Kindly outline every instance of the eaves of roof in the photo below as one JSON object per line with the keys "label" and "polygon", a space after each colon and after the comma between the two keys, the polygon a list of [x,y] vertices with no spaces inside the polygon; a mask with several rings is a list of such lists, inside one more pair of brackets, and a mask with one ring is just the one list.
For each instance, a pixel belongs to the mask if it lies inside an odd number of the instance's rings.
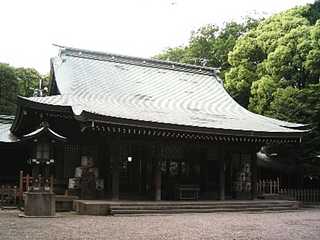
{"label": "eaves of roof", "polygon": [[[195,126],[170,123],[166,123],[161,121],[156,122],[136,119],[124,118],[113,116],[109,116],[98,114],[83,110],[76,104],[72,101],[66,102],[63,96],[54,96],[50,97],[26,98],[19,98],[20,107],[31,108],[41,111],[45,111],[62,114],[64,113],[73,115],[76,120],[83,122],[87,122],[90,124],[93,122],[105,124],[111,124],[121,126],[154,129],[165,131],[187,132],[191,133],[220,135],[231,136],[248,137],[271,138],[293,138],[298,139],[307,134],[309,132],[304,130],[290,129],[283,127],[281,127],[279,132],[275,131],[263,131],[226,128],[219,128]],[[57,105],[52,103],[57,103],[61,97],[66,104]],[[46,102],[52,102],[50,104]],[[288,129],[285,131],[282,129]]]}
{"label": "eaves of roof", "polygon": [[[162,136],[178,138],[183,138],[211,140],[227,142],[260,143],[278,143],[283,142],[290,143],[301,141],[301,137],[308,132],[294,131],[290,131],[285,133],[269,132],[258,132],[238,130],[223,129],[188,126],[173,124],[169,124],[154,122],[136,120],[105,116],[84,111],[80,111],[75,108],[63,106],[64,113],[74,117],[78,121],[83,123],[82,128],[84,129],[88,128],[95,131],[105,130],[111,133],[124,133],[136,135],[141,135],[139,134],[154,136]],[[61,109],[61,105],[56,107],[49,104],[44,104],[31,101],[28,99],[23,99],[24,106],[28,106],[40,114],[42,111],[47,114],[51,115],[50,112],[54,115],[59,115],[64,114],[56,110]],[[39,129],[34,132],[26,136],[34,136],[38,133]],[[28,115],[23,115],[26,121],[28,121]]]}
{"label": "eaves of roof", "polygon": [[[50,98],[50,96],[48,97],[36,97],[28,98],[19,96],[18,99],[18,105],[24,108],[34,108],[38,110],[43,110],[62,113],[72,113],[72,110],[70,106],[66,104],[67,105],[59,105],[46,103],[40,100],[44,100],[46,98]],[[34,101],[34,99],[37,99],[37,101]]]}
{"label": "eaves of roof", "polygon": [[[59,113],[72,114],[72,110],[69,106],[65,106],[55,105],[45,104],[41,102],[36,101],[32,101],[30,100],[35,98],[29,98],[18,96],[17,101],[18,108],[15,119],[14,120],[10,128],[11,132],[19,136],[21,135],[21,131],[24,126],[25,123],[28,122],[28,115],[27,108],[34,109],[41,111],[57,112]],[[39,100],[43,98],[38,97]]]}
{"label": "eaves of roof", "polygon": [[299,139],[308,133],[307,131],[296,130],[285,132],[272,132],[254,131],[238,130],[228,129],[214,128],[198,127],[185,125],[169,124],[152,122],[144,121],[138,121],[130,119],[125,119],[105,116],[91,113],[87,112],[82,112],[81,115],[75,116],[76,119],[83,122],[90,122],[89,126],[93,125],[96,123],[116,125],[120,126],[138,128],[151,129],[165,131],[183,132],[186,133],[201,134],[218,135],[235,137],[268,138],[291,139]]}

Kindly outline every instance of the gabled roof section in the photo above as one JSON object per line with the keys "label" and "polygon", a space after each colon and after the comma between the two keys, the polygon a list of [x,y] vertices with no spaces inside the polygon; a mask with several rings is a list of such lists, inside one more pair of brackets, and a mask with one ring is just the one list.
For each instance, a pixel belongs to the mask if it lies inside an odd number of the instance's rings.
{"label": "gabled roof section", "polygon": [[66,142],[67,140],[67,138],[58,134],[59,133],[54,132],[47,123],[43,123],[39,128],[32,132],[21,137],[21,140],[32,140],[43,137],[43,136],[48,137],[54,140],[62,142]]}
{"label": "gabled roof section", "polygon": [[70,107],[77,119],[84,121],[102,121],[129,122],[131,126],[136,124],[140,126],[153,124],[157,126],[173,126],[190,127],[194,129],[206,129],[206,132],[227,131],[240,135],[253,136],[291,136],[296,138],[301,136],[306,132],[298,129],[304,125],[276,120],[252,113],[242,107],[232,99],[223,87],[216,68],[201,67],[184,64],[98,52],[61,46],[59,55],[51,59],[53,79],[54,83],[51,84],[60,95],[24,99],[37,105]]}

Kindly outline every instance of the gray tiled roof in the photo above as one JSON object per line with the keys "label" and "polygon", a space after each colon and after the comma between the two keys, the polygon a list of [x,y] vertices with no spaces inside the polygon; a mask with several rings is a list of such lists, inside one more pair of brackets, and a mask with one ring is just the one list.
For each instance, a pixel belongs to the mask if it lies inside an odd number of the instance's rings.
{"label": "gray tiled roof", "polygon": [[0,115],[0,142],[9,143],[16,142],[19,140],[11,133],[10,129],[14,119],[14,116]]}
{"label": "gray tiled roof", "polygon": [[144,59],[65,48],[60,55],[51,59],[58,89],[61,95],[38,98],[29,98],[30,101],[52,105],[65,106],[70,106],[76,115],[86,112],[103,116],[157,123],[196,127],[204,128],[255,132],[280,133],[291,133],[298,134],[303,132],[294,128],[301,127],[301,125],[277,120],[252,113],[242,107],[233,100],[222,86],[221,80],[215,73],[215,68],[202,68],[169,62],[165,62],[148,59]]}

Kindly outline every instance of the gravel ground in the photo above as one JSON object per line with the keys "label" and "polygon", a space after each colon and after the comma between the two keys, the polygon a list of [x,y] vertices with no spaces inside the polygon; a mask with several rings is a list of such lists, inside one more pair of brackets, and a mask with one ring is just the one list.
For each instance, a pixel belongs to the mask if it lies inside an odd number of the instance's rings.
{"label": "gravel ground", "polygon": [[309,208],[298,211],[285,212],[231,213],[180,214],[169,215],[118,216],[120,217],[106,216],[91,216],[79,215],[75,213],[58,213],[59,217],[55,218],[29,218],[17,217],[21,212],[17,210],[0,210],[0,240],[15,239],[43,239],[47,240],[56,239],[84,239],[88,240],[95,239],[110,239],[114,240],[121,239],[137,239],[141,240],[146,239],[164,239],[168,240],[183,239],[199,239],[203,240],[207,239],[214,240],[266,239],[270,240],[275,239],[292,239],[296,240],[301,239],[306,239],[311,240],[320,239],[320,208]]}

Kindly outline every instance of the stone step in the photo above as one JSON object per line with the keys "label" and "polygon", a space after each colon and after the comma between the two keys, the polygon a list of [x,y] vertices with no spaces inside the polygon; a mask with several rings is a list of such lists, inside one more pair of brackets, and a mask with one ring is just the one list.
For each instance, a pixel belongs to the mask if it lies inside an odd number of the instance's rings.
{"label": "stone step", "polygon": [[254,211],[282,211],[299,210],[299,202],[295,201],[274,201],[272,200],[268,201],[264,200],[252,201],[220,201],[222,202],[196,201],[185,202],[183,201],[172,201],[168,202],[164,201],[156,202],[151,201],[147,202],[123,201],[115,202],[117,201],[97,201],[75,200],[74,204],[75,208],[74,210],[80,214],[95,215],[119,215],[142,214],[168,214],[183,213],[228,212],[243,211],[241,212]]}
{"label": "stone step", "polygon": [[111,204],[111,207],[115,209],[118,208],[126,208],[131,209],[129,208],[156,209],[173,208],[177,209],[182,208],[204,208],[202,209],[211,208],[244,208],[252,206],[260,207],[279,206],[291,206],[296,201],[285,201],[283,202],[266,202],[256,203],[258,202],[250,203],[238,203],[240,204],[235,203],[205,204],[201,203],[197,204],[188,204],[190,203],[182,204],[174,204],[176,203],[168,204]]}
{"label": "stone step", "polygon": [[292,201],[284,201],[282,202],[264,202],[259,203],[255,202],[253,203],[232,203],[210,204],[174,204],[170,205],[164,204],[156,205],[144,204],[134,205],[127,204],[129,205],[110,205],[110,215],[131,214],[155,214],[190,213],[221,212],[250,211],[280,211],[299,210],[299,203]]}
{"label": "stone step", "polygon": [[161,210],[149,209],[134,209],[128,210],[130,209],[125,209],[111,210],[110,214],[115,216],[122,215],[128,215],[135,214],[133,215],[146,214],[164,214],[195,213],[204,213],[225,212],[257,212],[284,211],[291,211],[296,210],[298,209],[293,209],[290,207],[284,207],[262,208],[255,208],[250,208],[243,209],[237,208],[230,208],[228,209],[224,208],[202,209],[165,209]]}
{"label": "stone step", "polygon": [[[127,205],[118,206],[112,205],[111,204],[110,209],[114,210],[121,209],[126,209],[131,210],[129,209],[134,209],[149,210],[147,209],[154,210],[177,209],[213,209],[217,208],[222,209],[233,209],[231,208],[240,209],[246,209],[252,207],[252,205],[174,205],[171,206],[167,205],[166,206],[160,205],[144,205],[146,206],[140,205],[135,206],[133,205]],[[271,204],[273,205],[267,204],[253,205],[254,206],[258,208],[282,207],[290,207],[293,205],[289,203],[287,204],[280,204],[282,205],[275,204]]]}

